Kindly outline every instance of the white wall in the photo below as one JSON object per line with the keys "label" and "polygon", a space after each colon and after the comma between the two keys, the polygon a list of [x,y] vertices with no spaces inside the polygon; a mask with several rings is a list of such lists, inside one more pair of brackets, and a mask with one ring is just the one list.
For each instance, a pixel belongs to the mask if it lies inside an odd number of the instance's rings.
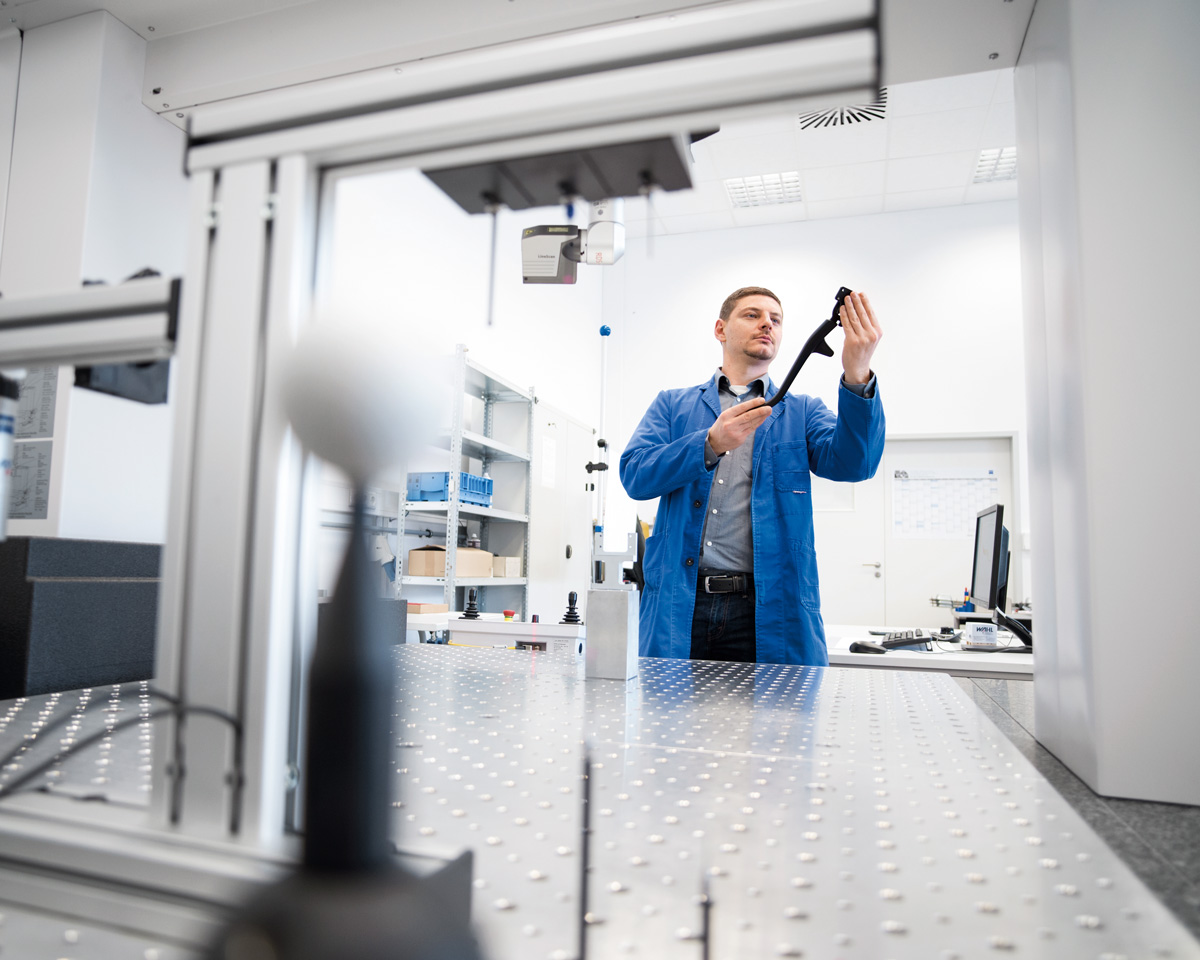
{"label": "white wall", "polygon": [[1200,6],[1186,0],[1151,0],[1134,6],[1078,0],[1039,1],[1015,77],[1031,418],[1030,467],[1035,549],[1033,572],[1039,598],[1036,679],[1037,737],[1099,793],[1181,803],[1200,803],[1200,750],[1179,732],[1200,729],[1200,702],[1194,691],[1200,656],[1186,599],[1196,585],[1200,516],[1194,491],[1200,467],[1193,420],[1194,392],[1186,369],[1200,348],[1194,307],[1175,305],[1200,257],[1200,194],[1193,181],[1200,131],[1194,119],[1200,67],[1191,46],[1200,32]]}
{"label": "white wall", "polygon": [[3,251],[3,227],[7,202],[17,101],[17,95],[22,41],[20,33],[14,27],[0,31],[0,257]]}
{"label": "white wall", "polygon": [[[801,346],[818,323],[828,318],[838,286],[866,290],[885,332],[874,361],[890,434],[1025,431],[1025,415],[1019,250],[1015,203],[999,202],[657,237],[648,258],[644,239],[631,241],[625,258],[604,277],[604,317],[613,329],[614,352],[611,420],[614,463],[658,389],[698,384],[712,375],[722,356],[712,330],[722,300],[740,285],[764,285],[781,297],[785,316],[783,345],[770,373],[777,384],[785,377]],[[835,358],[810,357],[792,389],[820,397],[834,410],[840,366],[840,332],[830,336]],[[634,505],[616,481],[610,485],[608,533],[631,529],[635,509],[650,520],[654,505]]]}
{"label": "white wall", "polygon": [[[599,411],[599,360],[602,268],[581,267],[575,285],[524,285],[521,272],[519,231],[529,225],[567,222],[562,207],[499,213],[493,324],[487,325],[491,218],[467,214],[417,170],[399,170],[338,179],[329,222],[323,228],[323,252],[319,300],[343,314],[357,312],[390,318],[413,333],[413,340],[451,356],[457,343],[467,344],[472,359],[521,387],[533,386],[539,399],[586,423],[596,423]],[[339,531],[327,531],[319,559],[319,589],[332,590],[346,536]],[[445,454],[432,452],[406,466],[406,470],[448,470]],[[403,491],[404,476],[384,478],[382,485]],[[402,376],[408,358],[396,357],[397,376]],[[336,484],[336,471],[326,468],[325,475]],[[440,595],[417,598],[440,602]]]}
{"label": "white wall", "polygon": [[[486,215],[468,215],[417,170],[400,170],[341,179],[338,185],[320,298],[379,314],[414,329],[427,344],[452,355],[455,343],[466,343],[472,357],[501,376],[522,386],[534,385],[539,396],[577,418],[594,423],[598,412],[601,268],[581,267],[576,285],[523,285],[520,258],[520,230],[527,225],[567,222],[562,208],[542,208],[525,212],[500,211],[493,325],[487,326],[491,221]],[[399,371],[405,358],[397,357]]]}
{"label": "white wall", "polygon": [[[96,12],[28,31],[23,40],[7,214],[0,270],[0,289],[9,297],[77,290],[84,279],[116,283],[143,267],[151,265],[168,277],[183,274],[187,184],[182,171],[184,135],[139,101],[146,43],[108,13]],[[148,406],[72,388],[72,367],[60,368],[48,519],[12,521],[9,532],[18,535],[162,542],[165,536],[172,410],[169,405]]]}

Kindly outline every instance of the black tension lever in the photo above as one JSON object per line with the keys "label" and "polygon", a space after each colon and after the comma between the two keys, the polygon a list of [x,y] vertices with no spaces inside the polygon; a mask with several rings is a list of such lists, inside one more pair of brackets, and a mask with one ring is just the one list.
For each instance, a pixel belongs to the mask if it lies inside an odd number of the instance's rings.
{"label": "black tension lever", "polygon": [[837,293],[834,307],[829,319],[822,322],[807,340],[778,391],[766,402],[766,406],[774,406],[785,396],[808,357],[815,353],[830,357],[834,356],[834,350],[825,342],[825,338],[840,324],[840,309],[844,300],[852,291],[845,287],[840,287]]}

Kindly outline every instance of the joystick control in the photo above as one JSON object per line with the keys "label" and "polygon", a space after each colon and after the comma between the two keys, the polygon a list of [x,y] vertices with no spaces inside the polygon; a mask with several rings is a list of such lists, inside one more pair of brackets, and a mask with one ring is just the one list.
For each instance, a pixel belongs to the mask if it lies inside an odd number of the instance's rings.
{"label": "joystick control", "polygon": [[568,607],[560,623],[565,624],[580,624],[582,621],[579,615],[576,604],[578,595],[574,590],[568,593]]}
{"label": "joystick control", "polygon": [[468,589],[467,602],[463,613],[459,619],[476,620],[480,619],[480,615],[477,604],[477,591],[474,587]]}

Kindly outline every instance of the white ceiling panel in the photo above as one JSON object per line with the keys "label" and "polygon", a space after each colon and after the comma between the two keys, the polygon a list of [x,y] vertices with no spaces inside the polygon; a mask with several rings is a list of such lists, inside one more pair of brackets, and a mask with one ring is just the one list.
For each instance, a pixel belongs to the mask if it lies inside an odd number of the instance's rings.
{"label": "white ceiling panel", "polygon": [[[788,114],[728,124],[715,134],[693,145],[693,180],[698,190],[677,194],[659,205],[658,214],[670,220],[669,232],[714,228],[713,214],[730,210],[734,224],[745,226],[1013,199],[1016,188],[1012,182],[970,186],[981,148],[1015,144],[1011,68],[978,74],[890,86],[884,118],[800,130],[796,116]],[[800,172],[802,202],[733,210],[718,177],[763,175],[795,169]],[[626,206],[630,224],[643,215],[636,206]]]}
{"label": "white ceiling panel", "polygon": [[887,164],[881,160],[875,162],[854,164],[803,170],[802,196],[807,203],[883,194]]}
{"label": "white ceiling panel", "polygon": [[788,113],[779,115],[739,120],[722,124],[721,133],[723,137],[738,138],[743,137],[777,135],[787,135],[796,129],[796,114]]}
{"label": "white ceiling panel", "polygon": [[796,141],[801,165],[805,167],[820,167],[887,159],[888,125],[886,121],[871,121],[848,125],[798,131]]}
{"label": "white ceiling panel", "polygon": [[1010,68],[996,71],[997,82],[992,101],[996,103],[1011,102],[1015,99],[1014,88],[1014,70]]}
{"label": "white ceiling panel", "polygon": [[[727,212],[731,207],[724,185],[721,181],[699,182],[692,190],[659,191],[654,194],[652,205],[654,215],[658,217],[666,217],[715,211]],[[631,201],[626,203],[626,216],[645,216],[646,205],[641,202],[635,206]]]}
{"label": "white ceiling panel", "polygon": [[1016,139],[1015,104],[1012,100],[992,103],[979,142],[979,148],[1015,146]]}
{"label": "white ceiling panel", "polygon": [[709,152],[720,178],[742,177],[767,173],[779,173],[797,169],[798,154],[794,129],[783,133],[733,138],[717,137]]}
{"label": "white ceiling panel", "polygon": [[104,8],[148,41],[311,4],[315,0],[108,0],[102,3],[91,0],[8,0],[3,5],[13,12],[21,29],[26,30]]}
{"label": "white ceiling panel", "polygon": [[887,192],[894,193],[935,189],[966,185],[972,176],[978,159],[978,151],[965,151],[949,154],[895,159],[887,162]]}
{"label": "white ceiling panel", "polygon": [[894,118],[918,114],[990,105],[997,82],[997,72],[984,72],[888,86],[888,116]]}
{"label": "white ceiling panel", "polygon": [[713,137],[690,144],[690,150],[692,158],[692,165],[691,170],[693,182],[716,179],[719,177],[713,155]]}
{"label": "white ceiling panel", "polygon": [[733,209],[734,222],[739,226],[753,226],[776,223],[798,221],[806,219],[806,205],[801,202],[775,205]]}
{"label": "white ceiling panel", "polygon": [[628,218],[626,224],[626,236],[630,239],[643,238],[651,234],[658,235],[665,232],[661,223],[658,219],[649,220],[640,217],[636,218]]}
{"label": "white ceiling panel", "polygon": [[958,205],[963,202],[966,187],[952,187],[939,189],[886,194],[884,208],[886,212]]}
{"label": "white ceiling panel", "polygon": [[898,117],[889,120],[889,135],[888,158],[911,157],[978,149],[981,133],[988,118],[990,108],[985,106]]}
{"label": "white ceiling panel", "polygon": [[1018,190],[1018,181],[1014,180],[977,184],[970,184],[966,189],[963,200],[964,203],[972,203],[991,202],[1016,199]]}
{"label": "white ceiling panel", "polygon": [[883,195],[807,203],[807,209],[808,219],[818,219],[877,214],[883,212]]}
{"label": "white ceiling panel", "polygon": [[659,218],[664,233],[685,233],[729,228],[736,225],[731,210],[723,212],[707,213]]}

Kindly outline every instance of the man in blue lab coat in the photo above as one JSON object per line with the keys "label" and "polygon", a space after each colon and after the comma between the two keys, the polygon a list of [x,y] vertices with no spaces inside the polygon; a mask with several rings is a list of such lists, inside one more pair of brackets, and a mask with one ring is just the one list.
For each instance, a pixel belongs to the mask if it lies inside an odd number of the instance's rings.
{"label": "man in blue lab coat", "polygon": [[784,316],[778,297],[763,287],[744,287],[727,297],[714,327],[722,348],[722,365],[706,384],[659,392],[620,458],[620,479],[632,499],[660,498],[653,535],[647,540],[643,565],[645,588],[641,599],[639,653],[644,656],[823,665],[828,661],[819,597],[809,473],[837,481],[861,481],[873,476],[883,453],[885,421],[878,389],[870,363],[882,332],[866,296],[857,291],[846,298],[841,309],[843,369],[836,416],[818,399],[790,393],[772,408],[765,403],[778,389],[766,373],[780,346]]}

